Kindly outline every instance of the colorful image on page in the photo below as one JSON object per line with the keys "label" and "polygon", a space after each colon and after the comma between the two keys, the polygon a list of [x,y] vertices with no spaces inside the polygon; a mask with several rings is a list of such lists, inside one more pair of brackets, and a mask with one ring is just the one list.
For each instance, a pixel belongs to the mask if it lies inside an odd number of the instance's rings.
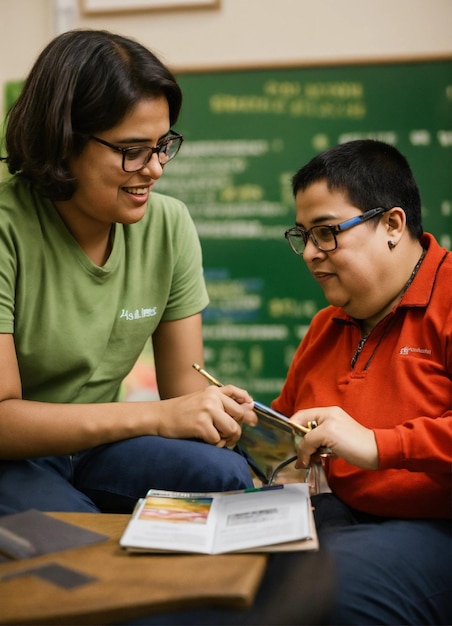
{"label": "colorful image on page", "polygon": [[148,496],[140,513],[139,519],[151,521],[185,522],[206,524],[213,498],[188,498],[156,497]]}

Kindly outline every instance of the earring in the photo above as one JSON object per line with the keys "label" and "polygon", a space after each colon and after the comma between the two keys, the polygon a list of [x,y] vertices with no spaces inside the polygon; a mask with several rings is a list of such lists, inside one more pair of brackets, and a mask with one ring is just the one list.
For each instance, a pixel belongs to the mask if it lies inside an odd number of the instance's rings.
{"label": "earring", "polygon": [[388,248],[392,251],[396,246],[397,245],[393,242],[395,241],[389,240],[388,243]]}

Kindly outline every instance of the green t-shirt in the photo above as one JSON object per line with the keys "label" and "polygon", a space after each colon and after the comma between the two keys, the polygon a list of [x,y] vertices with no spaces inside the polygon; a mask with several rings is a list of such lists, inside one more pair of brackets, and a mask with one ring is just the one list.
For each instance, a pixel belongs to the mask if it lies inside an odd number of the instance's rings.
{"label": "green t-shirt", "polygon": [[203,275],[200,243],[193,223],[185,205],[176,199],[152,192],[146,214],[140,222],[132,225],[115,224],[112,251],[103,268],[93,264],[68,231],[51,201],[41,196],[18,176],[0,184],[0,333],[13,333],[25,399],[64,403],[105,402],[117,400],[122,381],[132,368],[160,321],[176,320],[198,313],[208,305],[208,298]]}

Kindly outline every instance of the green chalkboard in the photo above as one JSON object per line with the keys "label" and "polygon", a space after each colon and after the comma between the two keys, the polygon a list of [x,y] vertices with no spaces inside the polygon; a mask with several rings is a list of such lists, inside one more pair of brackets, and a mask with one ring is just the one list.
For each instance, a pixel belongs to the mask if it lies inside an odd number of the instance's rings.
{"label": "green chalkboard", "polygon": [[203,247],[205,271],[212,303],[204,314],[205,357],[207,366],[224,382],[234,382],[246,387],[258,399],[267,403],[278,394],[294,351],[315,312],[326,304],[321,291],[313,282],[300,259],[293,255],[283,237],[284,230],[294,224],[294,208],[290,184],[294,172],[319,151],[349,139],[367,137],[380,139],[396,145],[411,163],[422,193],[425,229],[434,233],[444,246],[451,248],[452,229],[452,59],[421,62],[344,66],[187,73],[178,75],[184,94],[184,108],[177,128],[186,139],[179,156],[167,169],[157,185],[160,191],[179,197],[186,202],[196,223]]}

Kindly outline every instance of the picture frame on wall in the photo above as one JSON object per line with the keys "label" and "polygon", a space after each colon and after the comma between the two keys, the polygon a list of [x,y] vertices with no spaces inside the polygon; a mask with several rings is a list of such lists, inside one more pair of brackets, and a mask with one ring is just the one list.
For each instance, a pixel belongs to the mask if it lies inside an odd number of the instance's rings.
{"label": "picture frame on wall", "polygon": [[190,8],[219,8],[220,4],[220,0],[80,0],[80,4],[82,13],[92,15],[110,13],[124,13],[137,11],[158,10],[168,10]]}

